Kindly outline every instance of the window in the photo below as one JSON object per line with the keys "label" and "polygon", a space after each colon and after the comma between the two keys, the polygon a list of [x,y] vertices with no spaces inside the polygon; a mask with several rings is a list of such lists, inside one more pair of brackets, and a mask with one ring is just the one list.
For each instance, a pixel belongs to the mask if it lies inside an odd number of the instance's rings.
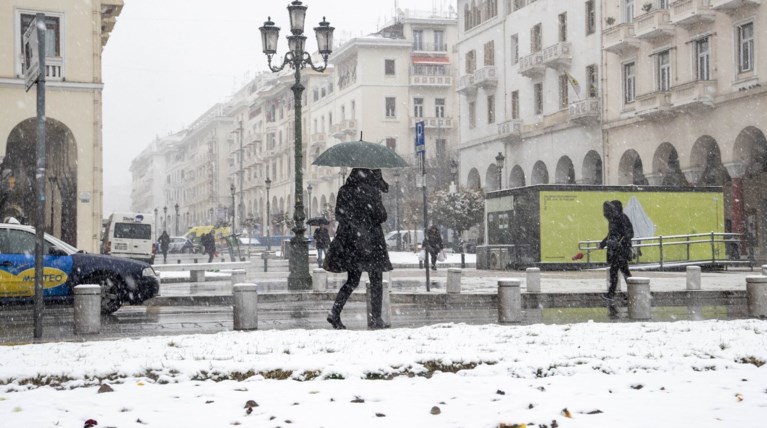
{"label": "window", "polygon": [[[60,30],[59,17],[51,16],[46,16],[45,20],[46,30],[45,37],[46,53],[46,57],[61,57]],[[20,19],[20,29],[21,33],[19,38],[20,44],[23,39],[23,35],[35,16],[34,14],[21,14]]]}
{"label": "window", "polygon": [[313,101],[318,101],[319,97],[319,92],[317,88],[316,88],[314,89],[313,90]]}
{"label": "window", "polygon": [[347,120],[346,119],[346,113],[345,106],[342,105],[340,109],[341,113],[341,121]]}
{"label": "window", "polygon": [[395,60],[391,59],[386,59],[385,62],[385,75],[388,76],[394,76],[395,74]]}
{"label": "window", "polygon": [[443,98],[436,98],[435,101],[435,117],[439,118],[443,118],[445,115],[445,99]]}
{"label": "window", "polygon": [[697,80],[710,80],[710,51],[709,36],[695,41],[696,71],[696,76]]}
{"label": "window", "polygon": [[542,83],[535,83],[534,86],[534,111],[537,116],[543,113],[543,90]]}
{"label": "window", "polygon": [[434,30],[433,32],[434,44],[434,51],[436,51],[443,52],[447,50],[447,48],[444,41],[444,31],[440,30]]}
{"label": "window", "polygon": [[385,114],[386,118],[396,118],[396,99],[393,97],[386,97],[385,100]]}
{"label": "window", "polygon": [[669,0],[658,0],[657,5],[659,9],[668,9],[669,7]]}
{"label": "window", "polygon": [[356,117],[356,103],[353,99],[353,101],[351,101],[351,108],[350,117],[353,121]]}
{"label": "window", "polygon": [[495,99],[494,95],[489,95],[487,98],[487,112],[488,124],[490,124],[495,123]]}
{"label": "window", "polygon": [[753,22],[750,22],[737,26],[738,50],[738,71],[741,73],[753,70],[754,58],[754,53]]}
{"label": "window", "polygon": [[563,109],[568,107],[568,85],[569,83],[567,74],[561,74],[558,79],[559,89],[559,108]]}
{"label": "window", "polygon": [[567,42],[567,13],[562,13],[558,15],[558,42]]}
{"label": "window", "polygon": [[423,117],[423,109],[424,99],[422,98],[414,98],[414,117],[421,118]]}
{"label": "window", "polygon": [[511,65],[516,65],[519,60],[519,45],[518,36],[519,35],[515,34],[511,36],[510,47],[511,61]]}
{"label": "window", "polygon": [[473,74],[476,69],[476,51],[474,50],[470,50],[472,51],[467,52],[465,58],[466,73],[469,74]]}
{"label": "window", "polygon": [[597,65],[590,65],[586,67],[586,80],[588,92],[588,97],[593,98],[597,97]]}
{"label": "window", "polygon": [[435,140],[436,152],[437,156],[442,157],[444,157],[447,153],[447,140],[443,138],[438,138],[436,139]]}
{"label": "window", "polygon": [[534,53],[539,52],[542,48],[542,29],[541,24],[536,24],[538,25],[533,26],[531,30],[531,52]]}
{"label": "window", "polygon": [[629,23],[633,22],[635,4],[634,0],[624,0],[623,7],[623,23]]}
{"label": "window", "polygon": [[511,113],[512,119],[519,119],[519,91],[513,91],[511,95]]}
{"label": "window", "polygon": [[670,52],[667,50],[656,54],[656,66],[657,88],[658,91],[666,91],[670,90],[671,82],[671,75]]}
{"label": "window", "polygon": [[623,65],[623,76],[624,98],[624,103],[628,104],[635,101],[636,93],[635,84],[636,86],[636,76],[635,63],[631,62]]}
{"label": "window", "polygon": [[476,127],[476,105],[473,101],[469,103],[469,128],[471,128],[472,129]]}
{"label": "window", "polygon": [[386,144],[387,148],[392,149],[390,150],[396,151],[396,145],[397,141],[396,138],[386,138]]}
{"label": "window", "polygon": [[413,30],[413,49],[418,51],[423,50],[424,46],[423,45],[423,31],[421,30]]}
{"label": "window", "polygon": [[490,41],[484,44],[484,65],[487,66],[493,66],[494,64],[494,41]]}
{"label": "window", "polygon": [[595,4],[594,0],[589,0],[585,2],[586,12],[586,35],[593,34],[596,30],[596,19]]}

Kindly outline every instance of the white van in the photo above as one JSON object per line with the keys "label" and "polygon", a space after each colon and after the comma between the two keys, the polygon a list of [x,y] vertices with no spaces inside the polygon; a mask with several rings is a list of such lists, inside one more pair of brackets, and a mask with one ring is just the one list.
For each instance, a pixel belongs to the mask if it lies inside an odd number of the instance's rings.
{"label": "white van", "polygon": [[[399,233],[401,237],[401,247],[402,251],[413,251],[419,248],[424,239],[424,230],[400,230]],[[389,250],[396,250],[397,246],[397,237],[398,231],[391,231],[385,235],[385,241]]]}
{"label": "white van", "polygon": [[153,264],[155,251],[153,238],[155,234],[154,227],[154,216],[150,214],[134,213],[112,213],[105,225],[101,246],[101,253],[138,260]]}

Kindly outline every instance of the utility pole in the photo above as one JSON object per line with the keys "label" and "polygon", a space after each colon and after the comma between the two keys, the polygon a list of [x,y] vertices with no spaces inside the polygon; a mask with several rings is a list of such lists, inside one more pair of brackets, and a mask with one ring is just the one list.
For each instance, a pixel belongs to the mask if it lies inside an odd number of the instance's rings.
{"label": "utility pole", "polygon": [[[243,177],[244,173],[243,166],[243,133],[242,120],[240,120],[238,129],[239,133],[239,187],[240,195],[239,199],[240,227],[244,218],[244,208],[243,195],[244,191],[243,182]],[[236,233],[237,231],[242,229],[242,227],[236,228],[236,225],[232,225],[235,229],[231,232]]]}

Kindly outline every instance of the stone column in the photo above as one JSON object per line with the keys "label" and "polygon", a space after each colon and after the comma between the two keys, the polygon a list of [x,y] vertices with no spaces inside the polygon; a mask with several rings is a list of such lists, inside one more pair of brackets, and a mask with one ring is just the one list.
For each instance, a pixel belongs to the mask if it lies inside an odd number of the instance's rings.
{"label": "stone column", "polygon": [[517,323],[522,321],[520,279],[502,279],[498,281],[498,312],[500,324],[511,323]]}
{"label": "stone column", "polygon": [[83,284],[74,287],[74,330],[75,334],[96,334],[100,333],[101,319],[101,287],[97,284]]}
{"label": "stone column", "polygon": [[530,293],[541,293],[541,274],[539,268],[526,268],[526,291]]}
{"label": "stone column", "polygon": [[323,292],[327,290],[327,283],[328,273],[324,269],[320,268],[314,268],[312,274],[312,287],[313,291],[318,292]]}
{"label": "stone column", "polygon": [[258,326],[257,307],[258,301],[257,284],[241,283],[233,285],[233,326],[234,330],[256,330]]}
{"label": "stone column", "polygon": [[748,310],[749,316],[759,318],[767,318],[767,276],[746,276],[747,286],[747,291],[746,289]]}
{"label": "stone column", "polygon": [[459,294],[461,291],[462,269],[456,268],[448,268],[447,273],[446,293],[450,294]]}
{"label": "stone column", "polygon": [[233,287],[236,284],[245,283],[246,279],[246,270],[242,269],[236,269],[231,272],[230,282]]}
{"label": "stone column", "polygon": [[686,269],[686,289],[689,291],[697,290],[701,290],[701,270],[700,266],[688,266]]}
{"label": "stone column", "polygon": [[630,319],[639,320],[647,320],[651,319],[651,303],[650,280],[649,278],[637,277],[631,277],[627,279],[628,287],[628,314]]}

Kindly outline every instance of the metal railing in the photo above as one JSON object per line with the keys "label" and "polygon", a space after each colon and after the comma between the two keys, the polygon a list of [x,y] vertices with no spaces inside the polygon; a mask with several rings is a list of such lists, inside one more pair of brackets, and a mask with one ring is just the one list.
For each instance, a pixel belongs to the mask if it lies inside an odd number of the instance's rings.
{"label": "metal railing", "polygon": [[[754,259],[753,243],[749,240],[744,240],[744,234],[736,233],[727,233],[712,232],[708,233],[646,237],[632,239],[632,246],[635,256],[632,264],[651,263],[658,263],[660,271],[671,264],[705,263],[726,265],[731,264],[746,264],[753,269]],[[591,252],[602,250],[598,247],[602,240],[591,240],[589,241],[580,241],[578,245],[579,251],[584,252],[585,261],[591,264]],[[740,258],[740,247],[742,242],[746,242],[747,259]],[[681,252],[678,248],[682,248]]]}

